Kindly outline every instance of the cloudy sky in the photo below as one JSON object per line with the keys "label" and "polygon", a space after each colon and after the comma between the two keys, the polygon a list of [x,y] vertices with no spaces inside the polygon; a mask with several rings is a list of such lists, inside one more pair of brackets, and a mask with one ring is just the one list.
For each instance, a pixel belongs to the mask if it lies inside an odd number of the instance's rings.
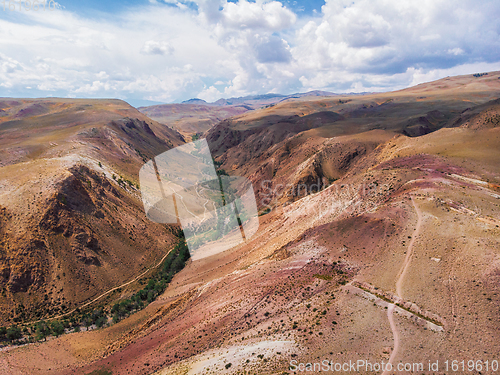
{"label": "cloudy sky", "polygon": [[51,10],[33,10],[33,1],[9,7],[9,1],[5,0],[6,8],[0,2],[0,96],[29,97],[55,96],[66,97],[117,97],[138,105],[143,100],[170,103],[196,97],[211,101],[224,98],[272,92],[286,94],[316,89],[340,92],[384,91],[401,88],[451,75],[500,70],[500,1],[452,0],[306,0],[302,1],[234,0],[117,0],[59,1],[50,3]]}

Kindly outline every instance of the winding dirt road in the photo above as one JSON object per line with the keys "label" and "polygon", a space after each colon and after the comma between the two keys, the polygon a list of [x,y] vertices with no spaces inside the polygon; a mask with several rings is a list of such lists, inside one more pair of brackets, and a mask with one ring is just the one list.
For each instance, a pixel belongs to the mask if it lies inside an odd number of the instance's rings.
{"label": "winding dirt road", "polygon": [[82,305],[77,307],[66,313],[51,317],[43,319],[27,322],[22,323],[22,325],[28,325],[36,323],[42,321],[42,320],[49,321],[65,317],[73,313],[78,309],[82,309],[88,306],[102,298],[108,294],[116,290],[124,287],[138,280],[149,272],[159,267],[173,249],[172,248],[164,255],[158,263],[147,269],[133,279],[118,286],[112,288],[94,298],[90,301]]}
{"label": "winding dirt road", "polygon": [[[403,298],[402,289],[402,285],[410,263],[415,241],[420,232],[422,221],[422,216],[420,210],[415,203],[414,197],[411,196],[412,203],[417,214],[417,222],[415,230],[413,234],[407,250],[405,259],[396,277],[396,296],[402,299]],[[394,367],[394,360],[398,353],[400,341],[393,314],[395,308],[395,304],[391,304],[387,311],[387,315],[394,339],[394,347],[389,359],[389,361]],[[389,375],[391,371],[385,370],[382,375]]]}

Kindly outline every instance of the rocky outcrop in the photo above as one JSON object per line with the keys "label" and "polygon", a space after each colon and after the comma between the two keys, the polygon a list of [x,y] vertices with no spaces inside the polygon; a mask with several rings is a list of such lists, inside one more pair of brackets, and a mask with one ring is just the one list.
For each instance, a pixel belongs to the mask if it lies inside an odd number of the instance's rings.
{"label": "rocky outcrop", "polygon": [[119,194],[113,186],[105,179],[95,173],[84,166],[71,168],[71,175],[64,179],[61,183],[58,191],[50,201],[48,209],[40,222],[40,227],[47,230],[57,233],[61,233],[69,239],[69,245],[73,253],[78,260],[88,265],[101,265],[98,254],[101,249],[97,236],[89,226],[85,224],[85,215],[92,215],[97,218],[104,218],[105,216],[102,210],[97,209],[102,203],[93,199],[88,190],[96,187],[98,192],[101,196],[105,194],[105,190],[112,192],[115,196]]}
{"label": "rocky outcrop", "polygon": [[44,278],[44,266],[42,260],[43,254],[47,252],[47,245],[43,240],[37,239],[29,240],[16,251],[15,256],[11,257],[9,266],[7,288],[11,293],[22,292],[26,292],[30,286],[38,287],[43,284]]}
{"label": "rocky outcrop", "polygon": [[97,256],[98,251],[99,252],[100,248],[98,239],[91,233],[89,229],[82,229],[78,228],[79,232],[73,234],[70,240],[71,248],[77,259],[86,264],[99,266],[100,262]]}

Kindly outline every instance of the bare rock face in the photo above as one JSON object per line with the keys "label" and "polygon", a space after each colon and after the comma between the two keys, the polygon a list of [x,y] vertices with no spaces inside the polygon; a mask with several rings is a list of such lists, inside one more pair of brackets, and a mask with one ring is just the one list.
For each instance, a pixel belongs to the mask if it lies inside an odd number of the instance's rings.
{"label": "bare rock face", "polygon": [[97,208],[103,204],[90,196],[94,194],[91,187],[96,187],[98,192],[101,191],[104,197],[107,191],[116,197],[121,195],[108,181],[86,167],[77,165],[70,170],[70,174],[59,183],[53,195],[46,203],[47,208],[37,225],[31,222],[27,238],[17,238],[11,233],[5,233],[2,224],[12,219],[13,215],[4,208],[0,206],[0,280],[10,293],[26,292],[31,288],[37,289],[45,284],[51,256],[54,251],[53,240],[47,242],[48,238],[60,236],[65,239],[58,245],[66,246],[76,260],[85,265],[101,266],[99,255],[101,248],[98,236],[88,223],[87,216],[92,216],[98,219],[105,219],[105,213]]}
{"label": "bare rock face", "polygon": [[[54,196],[48,203],[49,207],[39,224],[41,228],[59,233],[63,233],[65,237],[71,236],[75,230],[75,217],[95,212],[98,209],[96,204],[89,194],[88,189],[93,187],[92,179],[95,185],[106,180],[93,173],[86,167],[82,167],[70,169],[72,174],[62,181],[58,190]],[[99,189],[113,190],[114,195],[118,195],[115,189],[107,182]],[[84,184],[88,185],[85,188]]]}
{"label": "bare rock face", "polygon": [[64,203],[66,199],[64,195],[57,194],[55,198],[49,203],[49,207],[46,212],[39,224],[42,229],[48,230],[52,231],[56,233],[63,233],[66,238],[72,235],[74,229],[73,226],[74,224],[71,219],[70,214],[68,209]]}
{"label": "bare rock face", "polygon": [[0,260],[0,281],[2,284],[6,284],[10,277],[10,266],[7,258],[3,256]]}
{"label": "bare rock face", "polygon": [[43,254],[47,252],[47,247],[45,242],[39,239],[30,240],[30,241],[19,249],[15,257],[12,257],[10,263],[9,278],[7,284],[7,288],[11,293],[22,292],[26,292],[30,286],[40,286],[44,280],[43,264],[42,260]]}
{"label": "bare rock face", "polygon": [[[105,213],[97,208],[103,204],[98,199],[104,196],[106,190],[111,192],[115,196],[120,195],[111,185],[108,181],[82,165],[71,169],[72,174],[63,180],[58,191],[50,202],[49,208],[40,222],[40,227],[56,233],[62,233],[64,237],[69,239],[68,244],[72,252],[79,261],[87,265],[94,265],[99,266],[101,263],[99,259],[98,254],[101,249],[97,236],[94,232],[86,223],[85,215],[91,215],[99,219],[105,219]],[[94,199],[90,196],[92,187],[98,187],[99,197]]]}
{"label": "bare rock face", "polygon": [[90,180],[84,179],[76,173],[78,171],[72,171],[74,174],[66,179],[63,183],[60,192],[60,198],[65,200],[63,202],[68,208],[68,209],[82,213],[90,213],[95,209],[95,205],[86,189],[84,188],[83,183],[87,183],[90,188],[91,184]]}
{"label": "bare rock face", "polygon": [[98,239],[91,233],[89,229],[84,230],[79,228],[80,232],[73,234],[70,240],[72,250],[76,256],[78,260],[86,264],[99,266],[100,262],[96,254],[100,250],[99,243]]}

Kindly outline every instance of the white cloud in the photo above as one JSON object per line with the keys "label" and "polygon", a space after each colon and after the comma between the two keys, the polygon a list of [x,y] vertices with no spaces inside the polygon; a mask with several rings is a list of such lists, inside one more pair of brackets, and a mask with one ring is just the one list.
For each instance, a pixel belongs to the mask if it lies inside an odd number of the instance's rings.
{"label": "white cloud", "polygon": [[273,35],[269,36],[265,36],[255,35],[253,39],[252,45],[257,61],[261,63],[277,62],[286,63],[290,62],[292,58],[288,44],[285,40]]}
{"label": "white cloud", "polygon": [[[197,10],[186,0],[166,0],[158,1],[150,0],[151,5],[129,8],[108,18],[88,19],[63,9],[50,12],[28,12],[9,18],[7,13],[0,17],[0,95],[48,95],[147,98],[151,100],[170,101],[199,97],[210,101],[222,96],[239,96],[268,92],[288,93],[316,89],[325,89],[341,92],[355,90],[368,91],[394,89],[447,75],[500,69],[500,31],[498,24],[500,5],[498,1],[484,1],[479,5],[473,0],[423,0],[418,2],[407,0],[328,0],[315,17],[298,16],[280,2],[263,0],[230,2],[223,0],[196,0]],[[25,87],[37,88],[36,93]]]}
{"label": "white cloud", "polygon": [[214,86],[210,86],[209,88],[203,90],[198,94],[198,98],[202,99],[208,102],[213,102],[217,100],[222,97],[223,94],[216,88]]}
{"label": "white cloud", "polygon": [[169,44],[165,42],[151,41],[147,41],[141,50],[144,54],[157,55],[159,55],[172,54],[174,51],[173,47],[169,45]]}
{"label": "white cloud", "polygon": [[422,83],[427,82],[438,79],[444,77],[470,74],[470,72],[485,72],[499,70],[499,63],[484,63],[479,63],[465,64],[453,67],[446,69],[435,69],[426,71],[422,69],[409,69],[409,72],[412,79],[410,83],[413,86]]}
{"label": "white cloud", "polygon": [[[297,31],[291,53],[300,66],[301,81],[306,87],[326,88],[331,87],[350,90],[353,82],[363,82],[363,89],[388,89],[411,83],[414,79],[406,72],[437,72],[453,67],[466,66],[470,69],[474,69],[474,63],[487,62],[500,69],[500,40],[497,19],[500,12],[500,3],[491,0],[480,5],[473,1],[463,0],[459,2],[444,0],[426,0],[418,2],[407,0],[361,0],[357,1],[327,0],[322,9],[322,17],[302,24]],[[389,85],[380,87],[377,83],[384,81]],[[399,84],[389,78],[398,77]]]}
{"label": "white cloud", "polygon": [[76,93],[94,93],[104,91],[108,91],[111,87],[112,86],[108,83],[99,81],[93,81],[92,84],[86,84],[86,85],[75,90],[73,91]]}
{"label": "white cloud", "polygon": [[449,49],[448,48],[448,53],[456,56],[461,55],[462,55],[466,52],[460,48],[456,47],[457,48]]}
{"label": "white cloud", "polygon": [[296,22],[296,15],[291,11],[284,7],[280,2],[276,1],[266,2],[262,0],[257,0],[254,4],[245,0],[241,0],[237,3],[225,3],[222,13],[224,23],[227,27],[245,29],[245,28],[256,29],[263,29],[277,31],[290,27]]}

